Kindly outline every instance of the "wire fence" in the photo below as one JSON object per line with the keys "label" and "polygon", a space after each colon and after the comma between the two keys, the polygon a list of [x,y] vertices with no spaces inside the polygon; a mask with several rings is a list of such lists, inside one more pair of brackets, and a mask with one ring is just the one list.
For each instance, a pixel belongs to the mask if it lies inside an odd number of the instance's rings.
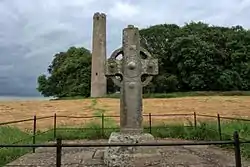
{"label": "wire fence", "polygon": [[[33,118],[6,122],[0,123],[0,126],[8,125],[13,124],[24,122],[33,121],[32,136],[32,144],[17,144],[29,138],[22,139],[9,144],[0,144],[0,148],[15,148],[13,147],[19,148],[23,147],[24,148],[32,148],[33,153],[35,153],[37,147],[55,147],[57,151],[56,152],[56,166],[59,167],[61,166],[62,149],[64,147],[108,147],[127,146],[125,147],[134,146],[134,147],[141,146],[172,146],[195,145],[233,145],[235,153],[235,163],[236,167],[241,167],[241,155],[240,144],[249,144],[250,140],[245,139],[245,141],[241,141],[239,135],[237,131],[230,135],[234,140],[223,140],[222,135],[223,137],[223,130],[221,124],[222,120],[228,120],[250,122],[250,119],[240,118],[227,117],[223,117],[218,114],[215,116],[212,115],[198,114],[195,112],[191,114],[160,114],[154,115],[150,113],[142,115],[149,118],[147,122],[148,126],[144,128],[148,129],[149,133],[152,133],[153,125],[153,117],[181,117],[188,116],[192,120],[190,126],[188,127],[197,128],[199,123],[199,118],[206,118],[213,119],[217,120],[217,129],[219,141],[202,141],[192,142],[158,143],[144,143],[138,144],[140,143],[132,144],[123,143],[113,144],[95,144],[97,143],[89,144],[62,144],[63,138],[57,136],[57,132],[59,131],[68,129],[77,130],[77,128],[61,128],[57,125],[60,118],[64,118],[71,119],[69,118],[79,119],[83,119],[100,118],[100,125],[101,137],[105,137],[105,130],[110,129],[114,130],[115,129],[119,129],[119,127],[113,128],[105,127],[105,118],[119,118],[119,115],[107,115],[103,114],[96,116],[71,116],[59,115],[55,114],[51,116],[37,117],[36,114]],[[41,135],[48,132],[53,130],[53,138],[57,142],[54,144],[37,144],[36,141],[37,136]],[[37,133],[37,121],[40,120],[49,119],[53,119],[53,128],[49,130],[45,131],[41,133]],[[94,130],[91,128],[78,128],[83,130]]]}

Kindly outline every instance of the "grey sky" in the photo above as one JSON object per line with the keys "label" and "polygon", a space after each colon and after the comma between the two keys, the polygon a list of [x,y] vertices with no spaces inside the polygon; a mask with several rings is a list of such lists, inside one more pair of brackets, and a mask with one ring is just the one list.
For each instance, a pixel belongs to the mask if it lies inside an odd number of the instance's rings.
{"label": "grey sky", "polygon": [[250,23],[247,19],[250,15],[250,0],[211,0],[207,1],[201,0],[190,0],[188,1],[178,0],[84,0],[0,0],[0,95],[36,95],[36,80],[37,76],[45,72],[55,53],[66,50],[71,46],[83,46],[91,50],[92,20],[93,12],[103,12],[107,14],[108,54],[114,49],[120,46],[121,42],[121,29],[129,24],[134,24],[140,28],[152,25],[166,23],[174,23],[180,25],[191,21],[203,21],[211,24],[228,26],[235,25],[241,25],[246,28],[250,28]]}

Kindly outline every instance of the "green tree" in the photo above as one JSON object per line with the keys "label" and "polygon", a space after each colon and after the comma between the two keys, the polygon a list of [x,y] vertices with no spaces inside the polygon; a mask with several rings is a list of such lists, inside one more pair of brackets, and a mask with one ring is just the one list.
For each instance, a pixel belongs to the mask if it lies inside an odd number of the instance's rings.
{"label": "green tree", "polygon": [[181,27],[173,24],[164,24],[152,26],[148,28],[140,30],[142,45],[159,60],[159,75],[153,79],[153,83],[146,88],[150,89],[152,93],[156,92],[159,93],[175,91],[190,91],[195,90],[200,91],[215,90],[219,91],[236,90],[249,90],[250,86],[250,31],[244,29],[240,26],[230,27],[210,26],[207,24],[200,22],[192,22]]}
{"label": "green tree", "polygon": [[[141,45],[149,51],[153,56],[159,60],[159,75],[155,76],[150,84],[143,88],[144,93],[162,93],[178,91],[209,91],[250,90],[250,31],[240,26],[228,27],[213,26],[200,22],[191,22],[182,26],[172,24],[163,24],[153,26],[140,30],[141,40]],[[72,96],[89,96],[90,92],[91,60],[91,55],[89,51],[83,48],[70,47],[67,52],[61,52],[55,55],[53,60],[48,68],[49,76],[42,75],[38,77],[38,91],[45,96],[67,97]],[[109,93],[114,93],[118,88],[114,86],[112,80],[108,79],[107,89]]]}
{"label": "green tree", "polygon": [[89,50],[82,48],[70,47],[66,52],[62,52],[55,54],[52,63],[49,65],[48,70],[49,75],[47,78],[44,74],[38,77],[38,86],[37,90],[44,96],[64,97],[81,96],[87,97],[90,95],[91,61],[91,54]]}

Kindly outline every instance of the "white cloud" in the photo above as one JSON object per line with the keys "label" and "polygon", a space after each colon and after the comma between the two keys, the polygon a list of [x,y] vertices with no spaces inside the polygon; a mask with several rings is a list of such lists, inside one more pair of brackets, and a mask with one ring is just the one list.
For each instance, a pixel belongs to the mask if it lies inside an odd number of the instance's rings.
{"label": "white cloud", "polygon": [[[26,90],[35,91],[36,83],[35,81],[38,74],[45,72],[49,63],[55,53],[67,50],[67,48],[73,45],[78,46],[83,46],[91,50],[92,22],[92,17],[95,12],[102,12],[107,13],[107,49],[109,54],[121,44],[121,39],[122,29],[129,24],[133,24],[141,28],[157,24],[168,23],[183,24],[192,21],[203,21],[212,24],[229,26],[239,24],[246,28],[250,28],[249,16],[250,16],[250,0],[212,0],[208,1],[200,0],[190,0],[186,1],[180,0],[102,0],[22,0],[0,0],[0,60],[1,64],[0,69],[5,73],[0,73],[0,77],[7,76],[10,78],[19,78],[19,82],[14,82],[10,79],[8,86],[17,88],[21,85],[28,85]],[[12,64],[13,66],[15,70],[11,69]]]}
{"label": "white cloud", "polygon": [[5,72],[10,70],[13,69],[14,66],[13,65],[9,65],[5,64],[7,65],[0,65],[0,72]]}
{"label": "white cloud", "polygon": [[109,16],[122,21],[128,21],[128,19],[131,19],[136,17],[136,15],[138,15],[140,11],[140,7],[136,6],[137,5],[132,5],[131,3],[119,1],[115,1],[114,5],[112,6],[108,12]]}

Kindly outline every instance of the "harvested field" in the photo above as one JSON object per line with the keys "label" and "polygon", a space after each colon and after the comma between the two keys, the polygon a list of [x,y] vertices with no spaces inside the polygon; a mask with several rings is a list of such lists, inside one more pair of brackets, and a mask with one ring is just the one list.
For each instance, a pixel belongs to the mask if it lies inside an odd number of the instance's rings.
{"label": "harvested field", "polygon": [[[46,116],[53,116],[53,114],[68,116],[88,116],[100,114],[100,112],[104,112],[107,115],[119,115],[119,99],[105,98],[98,99],[91,99],[69,100],[43,101],[4,101],[0,102],[0,122],[4,122],[32,118],[36,113],[37,117]],[[205,96],[203,97],[189,97],[179,98],[157,99],[144,99],[143,103],[144,105],[144,114],[152,113],[152,115],[159,114],[192,114],[195,112],[198,114],[217,115],[219,112],[221,116],[250,118],[250,96]],[[152,125],[164,121],[173,122],[187,120],[193,121],[193,116],[185,117],[167,117],[160,116],[156,117],[153,117]],[[66,118],[58,118],[58,125],[81,125],[91,120],[90,119],[76,118],[72,119]],[[53,127],[53,118],[46,119],[37,121],[37,128],[43,130]],[[14,124],[13,125],[24,129],[32,129],[33,125],[32,121]],[[144,117],[145,123],[147,125],[148,118]],[[197,120],[202,120],[199,116]],[[119,118],[115,118],[118,123]]]}

